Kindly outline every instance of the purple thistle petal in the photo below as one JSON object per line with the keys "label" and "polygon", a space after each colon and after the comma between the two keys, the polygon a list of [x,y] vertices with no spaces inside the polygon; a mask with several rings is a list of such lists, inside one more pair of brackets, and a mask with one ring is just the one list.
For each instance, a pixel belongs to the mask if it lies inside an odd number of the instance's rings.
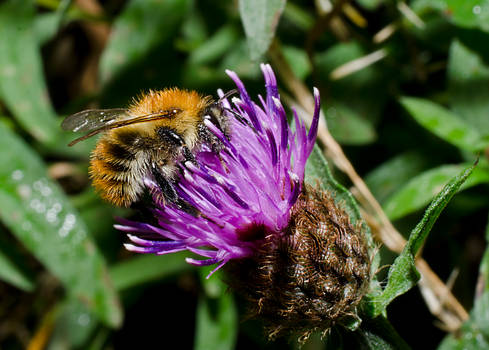
{"label": "purple thistle petal", "polygon": [[272,69],[270,65],[268,64],[261,64],[260,67],[263,73],[265,80],[265,84],[267,91],[267,98],[270,100],[269,105],[272,105],[272,98],[276,98],[278,99],[279,97],[276,78]]}
{"label": "purple thistle petal", "polygon": [[301,186],[299,180],[299,179],[295,178],[297,179],[292,179],[293,183],[292,187],[293,189],[293,190],[288,200],[289,205],[292,206],[296,201],[299,196],[301,188]]}
{"label": "purple thistle petal", "polygon": [[249,206],[240,198],[238,194],[227,187],[223,187],[223,188],[225,191],[233,201],[244,209],[249,209]]}
{"label": "purple thistle petal", "polygon": [[[181,171],[175,189],[180,198],[194,208],[197,214],[191,214],[173,205],[158,204],[158,198],[163,198],[161,191],[152,177],[143,178],[144,183],[154,197],[157,207],[153,210],[158,226],[121,219],[115,227],[129,234],[128,238],[132,243],[126,244],[126,248],[132,251],[143,253],[167,254],[176,251],[187,250],[205,259],[186,258],[188,263],[200,266],[218,264],[210,275],[224,265],[227,261],[251,256],[262,243],[261,237],[247,241],[243,229],[259,225],[269,234],[281,234],[289,222],[291,209],[301,192],[306,161],[314,145],[319,121],[319,92],[314,90],[315,110],[311,127],[308,133],[304,124],[294,110],[295,133],[289,127],[285,111],[280,101],[275,75],[269,65],[261,65],[266,87],[266,98],[259,98],[261,105],[255,104],[250,98],[242,82],[234,72],[226,71],[237,87],[241,98],[222,99],[222,106],[228,109],[230,136],[226,136],[219,127],[208,120],[204,120],[204,126],[222,142],[222,149],[218,152],[205,142],[194,155],[196,163],[183,161],[177,165]],[[223,92],[219,90],[219,96],[223,97]]]}
{"label": "purple thistle petal", "polygon": [[220,264],[214,269],[206,276],[206,279],[208,279],[218,270],[228,262],[228,260],[222,260]]}
{"label": "purple thistle petal", "polygon": [[[211,195],[201,188],[196,188],[195,190],[209,203],[217,209],[220,210],[222,209],[222,205],[211,197]],[[204,203],[203,204],[201,201],[200,206],[203,206]]]}
{"label": "purple thistle petal", "polygon": [[274,109],[275,113],[277,113],[280,119],[281,133],[281,145],[282,151],[285,151],[287,147],[289,131],[289,128],[285,111],[282,105],[278,99],[275,98],[273,99],[274,103]]}
{"label": "purple thistle petal", "polygon": [[161,250],[155,253],[157,255],[163,255],[175,253],[183,251],[188,249],[185,247],[182,247],[178,248],[165,250]]}
{"label": "purple thistle petal", "polygon": [[115,218],[120,222],[124,224],[122,225],[115,224],[114,226],[115,228],[124,232],[130,232],[147,233],[152,234],[157,233],[155,234],[161,235],[164,231],[159,228],[146,223],[133,222],[122,218],[117,217],[119,218]]}
{"label": "purple thistle petal", "polygon": [[275,167],[277,164],[278,159],[277,148],[274,136],[271,130],[267,129],[266,132],[269,140],[271,153],[272,166]]}
{"label": "purple thistle petal", "polygon": [[180,248],[185,246],[185,243],[180,241],[160,241],[148,240],[142,239],[136,236],[128,234],[127,237],[128,237],[130,241],[141,246],[148,247],[158,247],[161,249],[166,250],[172,248],[170,249]]}
{"label": "purple thistle petal", "polygon": [[256,130],[261,131],[261,126],[256,116],[255,109],[252,107],[253,103],[250,98],[244,86],[244,85],[235,72],[226,69],[226,72],[230,78],[234,81],[237,87],[241,97],[244,103],[243,107],[247,113],[252,123]]}
{"label": "purple thistle petal", "polygon": [[216,258],[217,254],[217,251],[211,250],[207,250],[190,247],[187,249],[191,252],[204,257],[212,258]]}
{"label": "purple thistle petal", "polygon": [[161,251],[162,250],[158,247],[143,247],[134,245],[132,244],[126,243],[125,242],[124,247],[129,251],[140,253],[157,253]]}
{"label": "purple thistle petal", "polygon": [[206,119],[205,118],[204,123],[213,133],[216,137],[228,147],[231,147],[227,139],[219,128],[208,119]]}
{"label": "purple thistle petal", "polygon": [[308,135],[308,140],[310,144],[311,141],[315,141],[317,135],[318,127],[320,112],[320,100],[319,91],[318,89],[314,87],[314,94],[315,106],[313,118],[311,124]]}
{"label": "purple thistle petal", "polygon": [[191,258],[186,258],[187,263],[198,266],[207,266],[215,264],[220,261],[219,260],[218,258],[214,258],[203,260],[198,260]]}
{"label": "purple thistle petal", "polygon": [[[132,226],[128,226],[124,225],[114,224],[113,227],[118,230],[121,231],[126,232],[130,232],[134,231],[134,228]],[[143,233],[142,230],[138,230],[139,233]],[[152,231],[147,231],[150,232]]]}
{"label": "purple thistle petal", "polygon": [[[223,99],[224,94],[225,95],[222,89],[218,89],[217,92],[220,99],[222,103],[223,107],[230,109],[231,107],[231,106],[227,98],[225,98]],[[227,96],[230,97],[232,96]]]}

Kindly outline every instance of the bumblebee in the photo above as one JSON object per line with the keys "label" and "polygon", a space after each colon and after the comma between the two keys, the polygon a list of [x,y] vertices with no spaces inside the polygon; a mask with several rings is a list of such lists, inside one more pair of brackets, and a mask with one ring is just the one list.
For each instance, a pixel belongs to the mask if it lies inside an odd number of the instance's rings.
{"label": "bumblebee", "polygon": [[103,133],[91,155],[89,172],[94,186],[102,198],[118,206],[128,207],[140,200],[145,192],[144,178],[150,177],[158,184],[162,191],[165,202],[178,204],[180,200],[175,190],[175,186],[178,176],[178,161],[195,161],[195,154],[202,144],[207,143],[215,152],[221,148],[221,142],[209,129],[205,124],[206,119],[210,120],[225,136],[229,137],[229,121],[226,110],[220,101],[236,91],[231,91],[218,101],[213,101],[210,96],[203,96],[196,92],[172,88],[156,91],[150,91],[138,98],[127,108],[85,110],[66,117],[61,125],[62,129],[77,132],[88,132],[85,135],[72,141],[69,146],[98,134]]}

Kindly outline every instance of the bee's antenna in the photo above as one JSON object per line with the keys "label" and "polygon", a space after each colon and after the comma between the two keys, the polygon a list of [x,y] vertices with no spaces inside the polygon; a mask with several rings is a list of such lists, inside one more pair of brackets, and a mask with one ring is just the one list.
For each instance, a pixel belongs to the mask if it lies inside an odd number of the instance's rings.
{"label": "bee's antenna", "polygon": [[229,91],[224,94],[223,96],[219,98],[218,103],[220,103],[225,99],[226,99],[231,96],[238,93],[237,89],[233,89]]}
{"label": "bee's antenna", "polygon": [[256,130],[252,124],[245,118],[238,113],[229,108],[225,107],[222,107],[224,110],[232,114],[235,118],[237,120],[242,124],[251,128],[252,128],[255,133],[256,133]]}
{"label": "bee's antenna", "polygon": [[[237,120],[242,124],[251,128],[255,133],[257,132],[253,125],[246,119],[236,112],[234,111],[230,108],[225,107],[221,105],[221,108],[226,111],[232,114],[235,118]],[[219,99],[216,103],[219,104],[225,99],[233,95],[238,93],[238,89],[233,89],[227,92],[221,97]]]}

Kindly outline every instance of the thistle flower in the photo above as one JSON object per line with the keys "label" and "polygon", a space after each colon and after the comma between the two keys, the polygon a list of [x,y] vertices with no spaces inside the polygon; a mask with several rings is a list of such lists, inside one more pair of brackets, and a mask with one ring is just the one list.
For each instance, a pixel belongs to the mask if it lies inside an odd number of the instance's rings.
{"label": "thistle flower", "polygon": [[[121,220],[117,228],[128,233],[130,244],[125,244],[128,250],[141,253],[165,254],[187,250],[202,257],[198,259],[187,257],[188,263],[200,266],[217,265],[211,273],[227,264],[230,284],[250,299],[252,314],[268,320],[270,336],[292,331],[306,334],[317,329],[327,329],[343,316],[351,312],[363,295],[369,279],[369,261],[366,244],[360,229],[351,225],[346,213],[337,207],[329,195],[304,184],[305,165],[314,145],[318,126],[320,98],[318,90],[314,89],[315,109],[312,123],[309,132],[294,110],[295,132],[289,128],[285,111],[280,101],[275,75],[269,65],[261,65],[266,87],[266,98],[259,97],[260,104],[253,103],[238,75],[231,71],[226,71],[236,85],[240,97],[231,101],[223,100],[224,107],[239,117],[231,119],[231,135],[229,139],[208,119],[206,125],[224,145],[218,153],[204,144],[196,156],[196,163],[186,162],[180,165],[182,174],[176,186],[177,194],[194,209],[195,213],[170,205],[160,205],[153,211],[158,225]],[[144,182],[157,199],[161,191],[155,181],[148,177]]]}
{"label": "thistle flower", "polygon": [[[234,107],[224,100],[224,107],[229,108],[246,120],[244,124],[233,118],[231,122],[231,136],[229,141],[211,121],[205,121],[207,125],[224,144],[226,150],[216,153],[204,145],[196,157],[197,165],[187,162],[182,165],[183,175],[177,185],[178,194],[202,215],[194,216],[174,206],[162,206],[154,211],[160,227],[145,224],[127,223],[116,228],[134,233],[155,233],[169,240],[147,240],[130,233],[129,238],[134,244],[126,244],[127,249],[142,253],[165,254],[183,250],[188,250],[205,258],[200,260],[188,258],[188,262],[199,266],[218,264],[217,269],[231,260],[252,256],[260,243],[268,234],[281,234],[287,226],[290,218],[290,211],[301,193],[306,162],[315,142],[319,112],[319,93],[315,90],[316,109],[312,126],[308,134],[302,121],[294,114],[296,126],[295,134],[289,128],[284,109],[280,102],[275,76],[269,65],[262,65],[267,91],[266,100],[261,99],[262,107],[256,105],[250,98],[243,84],[234,72],[226,71],[237,86],[241,99],[234,101]],[[147,177],[146,184],[155,195],[160,191],[156,183]],[[200,249],[207,246],[213,249]]]}

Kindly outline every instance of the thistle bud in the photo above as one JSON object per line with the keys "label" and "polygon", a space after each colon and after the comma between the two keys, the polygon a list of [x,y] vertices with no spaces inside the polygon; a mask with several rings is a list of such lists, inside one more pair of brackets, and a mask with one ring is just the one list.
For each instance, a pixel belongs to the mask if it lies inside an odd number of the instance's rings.
{"label": "thistle bud", "polygon": [[251,316],[265,319],[270,338],[284,334],[299,334],[304,339],[313,331],[325,331],[345,316],[355,314],[355,308],[367,290],[370,276],[370,261],[366,242],[360,225],[352,225],[346,212],[337,206],[332,198],[325,192],[307,185],[292,208],[289,224],[282,234],[266,234],[265,242],[252,257],[233,261],[226,266],[230,276],[229,283],[247,299],[251,306]]}

